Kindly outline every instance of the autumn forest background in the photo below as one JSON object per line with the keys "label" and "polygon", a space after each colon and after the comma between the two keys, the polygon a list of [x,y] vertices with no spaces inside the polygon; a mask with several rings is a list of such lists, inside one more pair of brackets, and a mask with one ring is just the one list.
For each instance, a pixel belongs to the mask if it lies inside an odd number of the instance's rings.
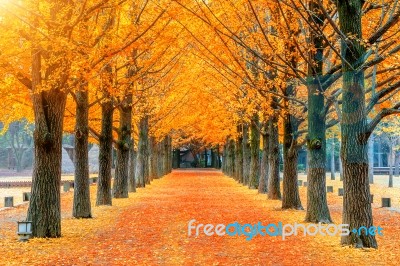
{"label": "autumn forest background", "polygon": [[[289,265],[297,260],[302,264],[393,264],[400,256],[396,248],[400,241],[399,205],[400,123],[400,3],[396,0],[253,0],[139,0],[60,0],[0,0],[0,157],[7,162],[0,166],[7,169],[0,182],[18,180],[18,174],[10,173],[10,168],[29,177],[29,204],[0,209],[0,253],[7,264],[35,263],[100,264],[184,264]],[[193,218],[214,223],[218,220],[228,223],[241,218],[253,224],[261,220],[313,223],[341,223],[353,228],[376,225],[387,226],[382,237],[364,233],[329,238],[295,237],[288,241],[256,238],[251,244],[243,239],[187,238],[187,222]],[[32,221],[32,239],[26,243],[16,242],[15,229],[17,219]],[[62,173],[63,157],[67,153],[73,163],[73,171],[68,177]],[[89,154],[92,147],[97,147],[95,173],[90,169]],[[393,208],[382,208],[381,198],[391,198]],[[81,255],[71,256],[75,245],[82,245]],[[72,191],[62,189],[70,178],[73,185]],[[2,197],[11,192],[0,187]]]}

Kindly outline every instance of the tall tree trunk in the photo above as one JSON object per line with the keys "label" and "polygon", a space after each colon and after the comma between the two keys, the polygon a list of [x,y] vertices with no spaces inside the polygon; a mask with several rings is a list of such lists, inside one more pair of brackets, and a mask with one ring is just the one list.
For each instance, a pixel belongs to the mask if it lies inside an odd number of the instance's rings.
{"label": "tall tree trunk", "polygon": [[204,168],[207,168],[207,148],[204,148]]}
{"label": "tall tree trunk", "polygon": [[[282,209],[296,209],[301,210],[303,209],[300,198],[298,186],[297,166],[298,152],[297,141],[296,136],[298,128],[297,120],[294,116],[290,114],[286,114],[284,120],[283,154],[284,161],[283,174],[283,186]],[[311,166],[309,170],[311,172]]]}
{"label": "tall tree trunk", "polygon": [[278,119],[277,115],[273,115],[269,122],[269,167],[268,190],[268,199],[281,199],[280,182],[279,160],[280,154],[279,144],[278,125]]}
{"label": "tall tree trunk", "polygon": [[167,139],[165,136],[160,143],[160,176],[164,176],[166,174],[167,160],[166,162],[167,150]]}
{"label": "tall tree trunk", "polygon": [[250,180],[250,170],[251,156],[251,152],[249,140],[249,128],[248,124],[243,124],[243,144],[242,148],[243,152],[243,183],[244,185],[248,185]]}
{"label": "tall tree trunk", "polygon": [[340,144],[340,148],[339,152],[340,156],[338,157],[340,157],[338,163],[339,161],[339,169],[340,181],[343,181],[343,166],[341,156],[341,142]]}
{"label": "tall tree trunk", "polygon": [[336,138],[332,137],[331,142],[331,157],[330,164],[331,180],[335,180],[336,167],[335,166],[335,139]]}
{"label": "tall tree trunk", "polygon": [[150,181],[157,178],[157,157],[158,159],[157,152],[157,144],[156,140],[154,136],[150,136],[149,141],[149,175]]}
{"label": "tall tree trunk", "polygon": [[211,166],[209,167],[214,168],[215,168],[215,164],[216,166],[215,161],[216,161],[215,158],[216,158],[213,146],[210,150],[211,160]]}
{"label": "tall tree trunk", "polygon": [[[317,124],[323,128],[325,124],[325,121],[320,123],[308,123],[309,133],[309,137],[310,137],[308,145],[309,152],[308,153],[308,161],[309,167],[307,179],[308,183],[307,190],[307,211],[305,221],[316,223],[332,223],[328,207],[326,193],[326,175],[325,171],[326,149],[326,144],[325,137],[322,138],[322,143],[320,137],[316,131],[325,131],[316,125]],[[310,134],[310,131],[314,131],[314,134]]]}
{"label": "tall tree trunk", "polygon": [[90,197],[89,174],[88,147],[88,135],[89,131],[88,126],[88,113],[89,107],[88,94],[88,90],[80,90],[76,92],[76,114],[75,137],[75,150],[74,148],[75,156],[75,172],[73,210],[73,216],[76,218],[92,218],[91,209]]}
{"label": "tall tree trunk", "polygon": [[369,184],[373,184],[374,182],[374,172],[373,174],[374,168],[374,137],[371,135],[368,141],[368,163],[369,161],[368,168],[368,174]]}
{"label": "tall tree trunk", "polygon": [[259,118],[257,114],[256,113],[253,117],[250,128],[251,136],[250,144],[251,150],[250,168],[250,172],[249,177],[250,175],[249,188],[252,189],[256,189],[258,188],[260,172],[260,158],[259,154],[260,150],[260,141],[259,122]]}
{"label": "tall tree trunk", "polygon": [[220,153],[220,146],[221,145],[217,144],[216,151],[216,161],[217,159],[216,164],[216,168],[219,169],[221,168],[221,164]]}
{"label": "tall tree trunk", "polygon": [[227,171],[229,176],[234,178],[235,176],[235,143],[233,139],[230,139],[228,143],[228,147],[227,156],[228,156],[227,161]]}
{"label": "tall tree trunk", "polygon": [[109,99],[101,104],[102,113],[102,117],[101,134],[99,141],[99,171],[97,191],[96,205],[112,205],[111,185],[112,153],[112,147],[113,139],[112,135],[113,115],[113,101]]}
{"label": "tall tree trunk", "polygon": [[168,141],[167,136],[165,136],[162,143],[162,150],[163,148],[162,156],[163,156],[162,160],[163,164],[162,171],[162,176],[166,175],[167,174],[168,162],[168,157],[167,159],[168,153]]}
{"label": "tall tree trunk", "polygon": [[157,151],[158,149],[157,156],[158,157],[157,160],[158,161],[157,168],[157,176],[159,179],[162,175],[163,160],[162,153],[163,152],[162,145],[163,140],[162,140],[157,143]]}
{"label": "tall tree trunk", "polygon": [[237,128],[237,130],[238,136],[236,140],[235,151],[235,156],[236,174],[236,179],[239,183],[243,183],[243,140],[242,129],[242,125],[238,125]]}
{"label": "tall tree trunk", "polygon": [[[27,213],[27,220],[32,222],[32,237],[47,237],[52,238],[61,236],[61,206],[60,197],[61,175],[62,146],[63,121],[67,97],[65,85],[69,77],[70,62],[63,49],[56,49],[49,43],[47,47],[39,47],[38,43],[33,41],[31,52],[31,81],[22,83],[31,91],[31,99],[33,106],[35,125],[33,136],[34,148],[34,161],[32,177],[31,197]],[[57,18],[58,12],[65,7],[65,3],[61,2],[54,4],[50,9],[51,18],[48,25],[53,23]],[[48,32],[50,40],[54,37],[60,37],[64,38],[65,31],[61,29]],[[33,19],[29,23],[34,26],[32,28],[35,32],[38,25],[38,18],[32,15]],[[42,57],[46,54],[53,59],[42,66]],[[27,79],[27,78],[16,75],[17,80]],[[42,80],[42,75],[46,76],[46,80]],[[51,26],[50,29],[56,29]]]}
{"label": "tall tree trunk", "polygon": [[[324,111],[325,105],[324,89],[320,86],[321,82],[320,80],[323,70],[323,56],[324,46],[322,36],[311,29],[310,37],[312,46],[315,50],[310,52],[310,60],[311,64],[308,65],[309,82],[307,87],[308,91],[308,146],[308,166],[307,179],[308,183],[307,190],[307,211],[305,220],[308,222],[319,223],[328,223],[332,222],[327,204],[326,191],[326,172],[325,168],[326,158],[326,116]],[[310,18],[311,23],[315,23],[318,27],[322,27],[325,19],[319,5],[316,1],[312,0],[309,7],[312,14]],[[297,207],[302,205],[294,205]]]}
{"label": "tall tree trunk", "polygon": [[173,141],[171,136],[169,134],[168,136],[168,141],[169,139],[168,146],[169,161],[168,166],[168,174],[172,172],[172,155],[173,145],[172,141]]}
{"label": "tall tree trunk", "polygon": [[116,152],[117,154],[116,162],[115,177],[113,185],[113,196],[116,198],[128,198],[128,181],[129,159],[129,152],[131,145],[132,119],[132,93],[128,92],[124,99],[119,107],[120,118],[119,119],[118,140]]}
{"label": "tall tree trunk", "polygon": [[229,138],[226,138],[225,145],[224,143],[223,150],[222,159],[222,163],[221,168],[222,166],[222,172],[226,175],[228,175],[227,170],[227,162],[228,148]]}
{"label": "tall tree trunk", "polygon": [[[342,93],[342,108],[341,143],[342,147],[341,151],[341,155],[343,167],[343,185],[344,191],[342,224],[349,224],[350,229],[364,226],[368,228],[373,225],[372,211],[370,201],[370,190],[368,176],[367,130],[367,120],[365,104],[364,71],[359,69],[364,62],[365,50],[364,46],[360,42],[362,39],[361,19],[363,14],[362,9],[364,1],[358,0],[341,0],[337,2],[340,28],[344,35],[352,37],[342,41],[341,47],[343,80]],[[358,247],[370,247],[377,248],[377,242],[374,235],[361,232],[360,236],[350,231],[349,236],[342,236],[341,242],[345,245],[355,245]]]}
{"label": "tall tree trunk", "polygon": [[162,174],[163,176],[169,173],[169,152],[170,154],[169,147],[169,137],[167,134],[164,138],[163,145],[163,150],[164,148],[163,155],[163,170]]}
{"label": "tall tree trunk", "polygon": [[[173,150],[173,168],[175,169],[180,168],[180,150],[181,149],[177,148]],[[214,155],[212,151],[211,153],[212,157],[212,167],[215,167],[213,159],[214,159]],[[157,152],[158,154],[158,151]]]}
{"label": "tall tree trunk", "polygon": [[144,116],[140,119],[139,126],[139,132],[138,151],[135,174],[136,181],[137,187],[144,187],[146,186],[144,185],[149,183],[148,176],[148,116]]}
{"label": "tall tree trunk", "polygon": [[[27,220],[32,221],[32,233],[34,237],[61,237],[61,231],[60,193],[61,179],[61,161],[63,120],[66,101],[66,95],[61,89],[51,89],[53,90],[39,92],[32,95],[32,99],[35,117],[34,146],[35,162],[33,168],[31,195],[30,203],[28,209]],[[32,77],[33,89],[40,84],[38,83],[34,84],[36,78]],[[33,65],[32,75],[34,75],[35,66]],[[38,77],[37,81],[41,80]]]}
{"label": "tall tree trunk", "polygon": [[167,161],[166,168],[166,175],[170,173],[171,172],[172,162],[172,138],[168,135],[165,137],[167,138],[166,153],[166,163]]}
{"label": "tall tree trunk", "polygon": [[258,192],[261,194],[264,194],[268,192],[268,185],[267,187],[268,181],[269,169],[268,165],[269,155],[269,135],[267,132],[267,128],[264,124],[264,131],[262,135],[262,141],[263,145],[261,162],[260,169],[260,176],[258,188]]}
{"label": "tall tree trunk", "polygon": [[132,145],[130,147],[129,157],[129,161],[128,186],[128,191],[131,192],[136,192],[136,183],[135,174],[136,158],[137,154],[134,148],[134,141],[132,138],[131,141]]}

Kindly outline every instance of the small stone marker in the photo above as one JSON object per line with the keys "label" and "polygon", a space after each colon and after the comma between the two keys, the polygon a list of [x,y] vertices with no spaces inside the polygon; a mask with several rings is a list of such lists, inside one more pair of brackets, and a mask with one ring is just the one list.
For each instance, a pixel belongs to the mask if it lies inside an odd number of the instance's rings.
{"label": "small stone marker", "polygon": [[30,201],[31,196],[31,192],[23,192],[23,201],[25,202],[26,201]]}
{"label": "small stone marker", "polygon": [[4,207],[11,207],[15,206],[13,204],[13,198],[12,196],[10,197],[5,197],[4,200]]}
{"label": "small stone marker", "polygon": [[370,203],[373,203],[373,199],[374,195],[372,194],[370,194]]}
{"label": "small stone marker", "polygon": [[308,182],[303,182],[303,186],[306,187],[308,186]]}
{"label": "small stone marker", "polygon": [[303,185],[303,181],[302,180],[298,180],[298,186],[302,186]]}
{"label": "small stone marker", "polygon": [[328,194],[330,191],[332,194],[333,190],[333,186],[327,186],[327,190]]}
{"label": "small stone marker", "polygon": [[343,188],[339,188],[338,191],[338,196],[343,196],[344,194],[344,189]]}
{"label": "small stone marker", "polygon": [[382,198],[382,207],[391,207],[391,198]]}
{"label": "small stone marker", "polygon": [[65,182],[63,185],[63,191],[65,192],[69,192],[70,188],[70,182]]}

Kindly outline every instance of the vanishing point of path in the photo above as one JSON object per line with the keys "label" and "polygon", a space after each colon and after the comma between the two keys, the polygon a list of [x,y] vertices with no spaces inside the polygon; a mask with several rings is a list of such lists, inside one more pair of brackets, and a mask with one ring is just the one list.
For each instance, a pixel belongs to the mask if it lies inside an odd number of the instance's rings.
{"label": "vanishing point of path", "polygon": [[[62,225],[63,237],[59,239],[34,239],[25,244],[16,242],[14,217],[21,218],[26,214],[26,206],[21,206],[13,210],[0,212],[0,220],[3,227],[0,232],[0,257],[4,258],[0,264],[77,265],[354,265],[389,265],[399,259],[399,254],[389,255],[384,250],[393,246],[384,246],[379,250],[359,250],[339,246],[339,236],[330,237],[292,236],[284,240],[279,237],[257,236],[248,242],[245,236],[207,236],[202,233],[198,236],[188,236],[188,222],[195,218],[197,224],[227,224],[235,222],[254,224],[260,221],[265,225],[271,223],[302,223],[305,211],[283,211],[279,209],[280,201],[267,200],[267,196],[258,194],[256,190],[250,190],[222,174],[219,170],[176,170],[171,174],[153,182],[145,188],[138,189],[137,193],[131,193],[129,199],[113,199],[113,206],[93,207],[94,219],[80,220],[71,218],[70,212],[73,192],[63,193],[62,198],[63,221]],[[335,200],[332,214],[336,223],[340,223],[340,206]],[[301,190],[303,206],[306,206],[304,190]],[[92,202],[95,196],[95,186],[92,186]],[[384,236],[377,240],[383,242]]]}

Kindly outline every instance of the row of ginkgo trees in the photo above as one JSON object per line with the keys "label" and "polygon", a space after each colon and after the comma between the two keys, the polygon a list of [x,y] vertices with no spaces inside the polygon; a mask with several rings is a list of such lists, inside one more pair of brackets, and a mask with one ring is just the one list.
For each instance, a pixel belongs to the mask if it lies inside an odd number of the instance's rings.
{"label": "row of ginkgo trees", "polygon": [[[396,95],[399,91],[400,83],[397,77],[386,75],[398,69],[393,61],[400,46],[391,33],[400,19],[400,11],[397,5],[388,1],[385,8],[367,4],[358,0],[341,0],[333,4],[326,4],[319,1],[291,1],[291,5],[278,1],[253,3],[249,1],[243,1],[246,8],[234,10],[233,14],[254,18],[239,35],[233,29],[234,22],[220,19],[217,15],[216,6],[208,7],[210,20],[215,32],[236,44],[239,49],[235,56],[249,71],[242,80],[241,89],[245,86],[258,92],[258,96],[275,106],[268,111],[269,120],[264,118],[261,122],[251,114],[247,120],[238,124],[241,129],[226,142],[225,149],[224,171],[253,188],[258,184],[263,192],[266,183],[273,183],[280,178],[276,173],[278,167],[269,159],[269,175],[258,167],[259,161],[258,156],[259,134],[274,139],[265,142],[261,169],[265,168],[267,155],[274,158],[278,153],[275,135],[278,119],[274,117],[277,109],[281,127],[284,169],[282,203],[283,208],[302,209],[297,186],[297,151],[303,143],[297,139],[305,132],[304,141],[307,145],[308,155],[307,222],[332,222],[326,199],[325,167],[326,159],[326,129],[334,124],[339,124],[341,131],[341,159],[343,167],[344,196],[342,224],[349,224],[349,228],[369,227],[373,226],[368,177],[368,163],[367,143],[374,129],[382,119],[389,115],[400,113],[400,104]],[[377,247],[375,236],[364,233],[358,235],[351,233],[342,237],[342,244],[360,247]],[[307,90],[303,108],[291,108],[292,103],[297,103],[303,87]],[[253,72],[258,72],[266,82],[260,85],[257,76]],[[375,28],[365,24],[366,20],[377,22]],[[264,173],[258,180],[254,178],[258,172]],[[377,13],[384,17],[383,22],[376,18]],[[255,111],[262,118],[262,108]],[[266,20],[265,9],[269,10]],[[270,190],[277,191],[270,184]],[[367,77],[373,80],[370,84]],[[233,45],[230,52],[235,51]],[[307,114],[304,119],[301,114]],[[382,65],[385,60],[388,64]]]}
{"label": "row of ginkgo trees", "polygon": [[[75,2],[58,0],[54,1],[27,1],[16,5],[7,3],[1,7],[2,51],[0,63],[2,84],[1,91],[8,91],[8,95],[19,95],[17,100],[10,96],[3,99],[11,106],[22,105],[27,112],[21,114],[15,109],[15,117],[21,115],[34,123],[34,159],[32,192],[26,220],[32,221],[33,237],[61,237],[61,200],[60,196],[62,136],[64,131],[73,132],[75,136],[75,181],[73,215],[78,218],[91,218],[88,163],[88,139],[90,133],[100,144],[97,205],[110,204],[112,198],[128,197],[128,191],[149,183],[153,179],[171,172],[171,139],[168,135],[169,128],[158,130],[151,126],[156,116],[164,110],[155,103],[164,101],[174,93],[170,86],[182,45],[175,42],[181,32],[176,24],[171,24],[166,12],[168,5],[150,2],[144,5],[122,1],[91,1]],[[112,145],[117,149],[117,160],[115,177],[112,189],[111,169]]]}

